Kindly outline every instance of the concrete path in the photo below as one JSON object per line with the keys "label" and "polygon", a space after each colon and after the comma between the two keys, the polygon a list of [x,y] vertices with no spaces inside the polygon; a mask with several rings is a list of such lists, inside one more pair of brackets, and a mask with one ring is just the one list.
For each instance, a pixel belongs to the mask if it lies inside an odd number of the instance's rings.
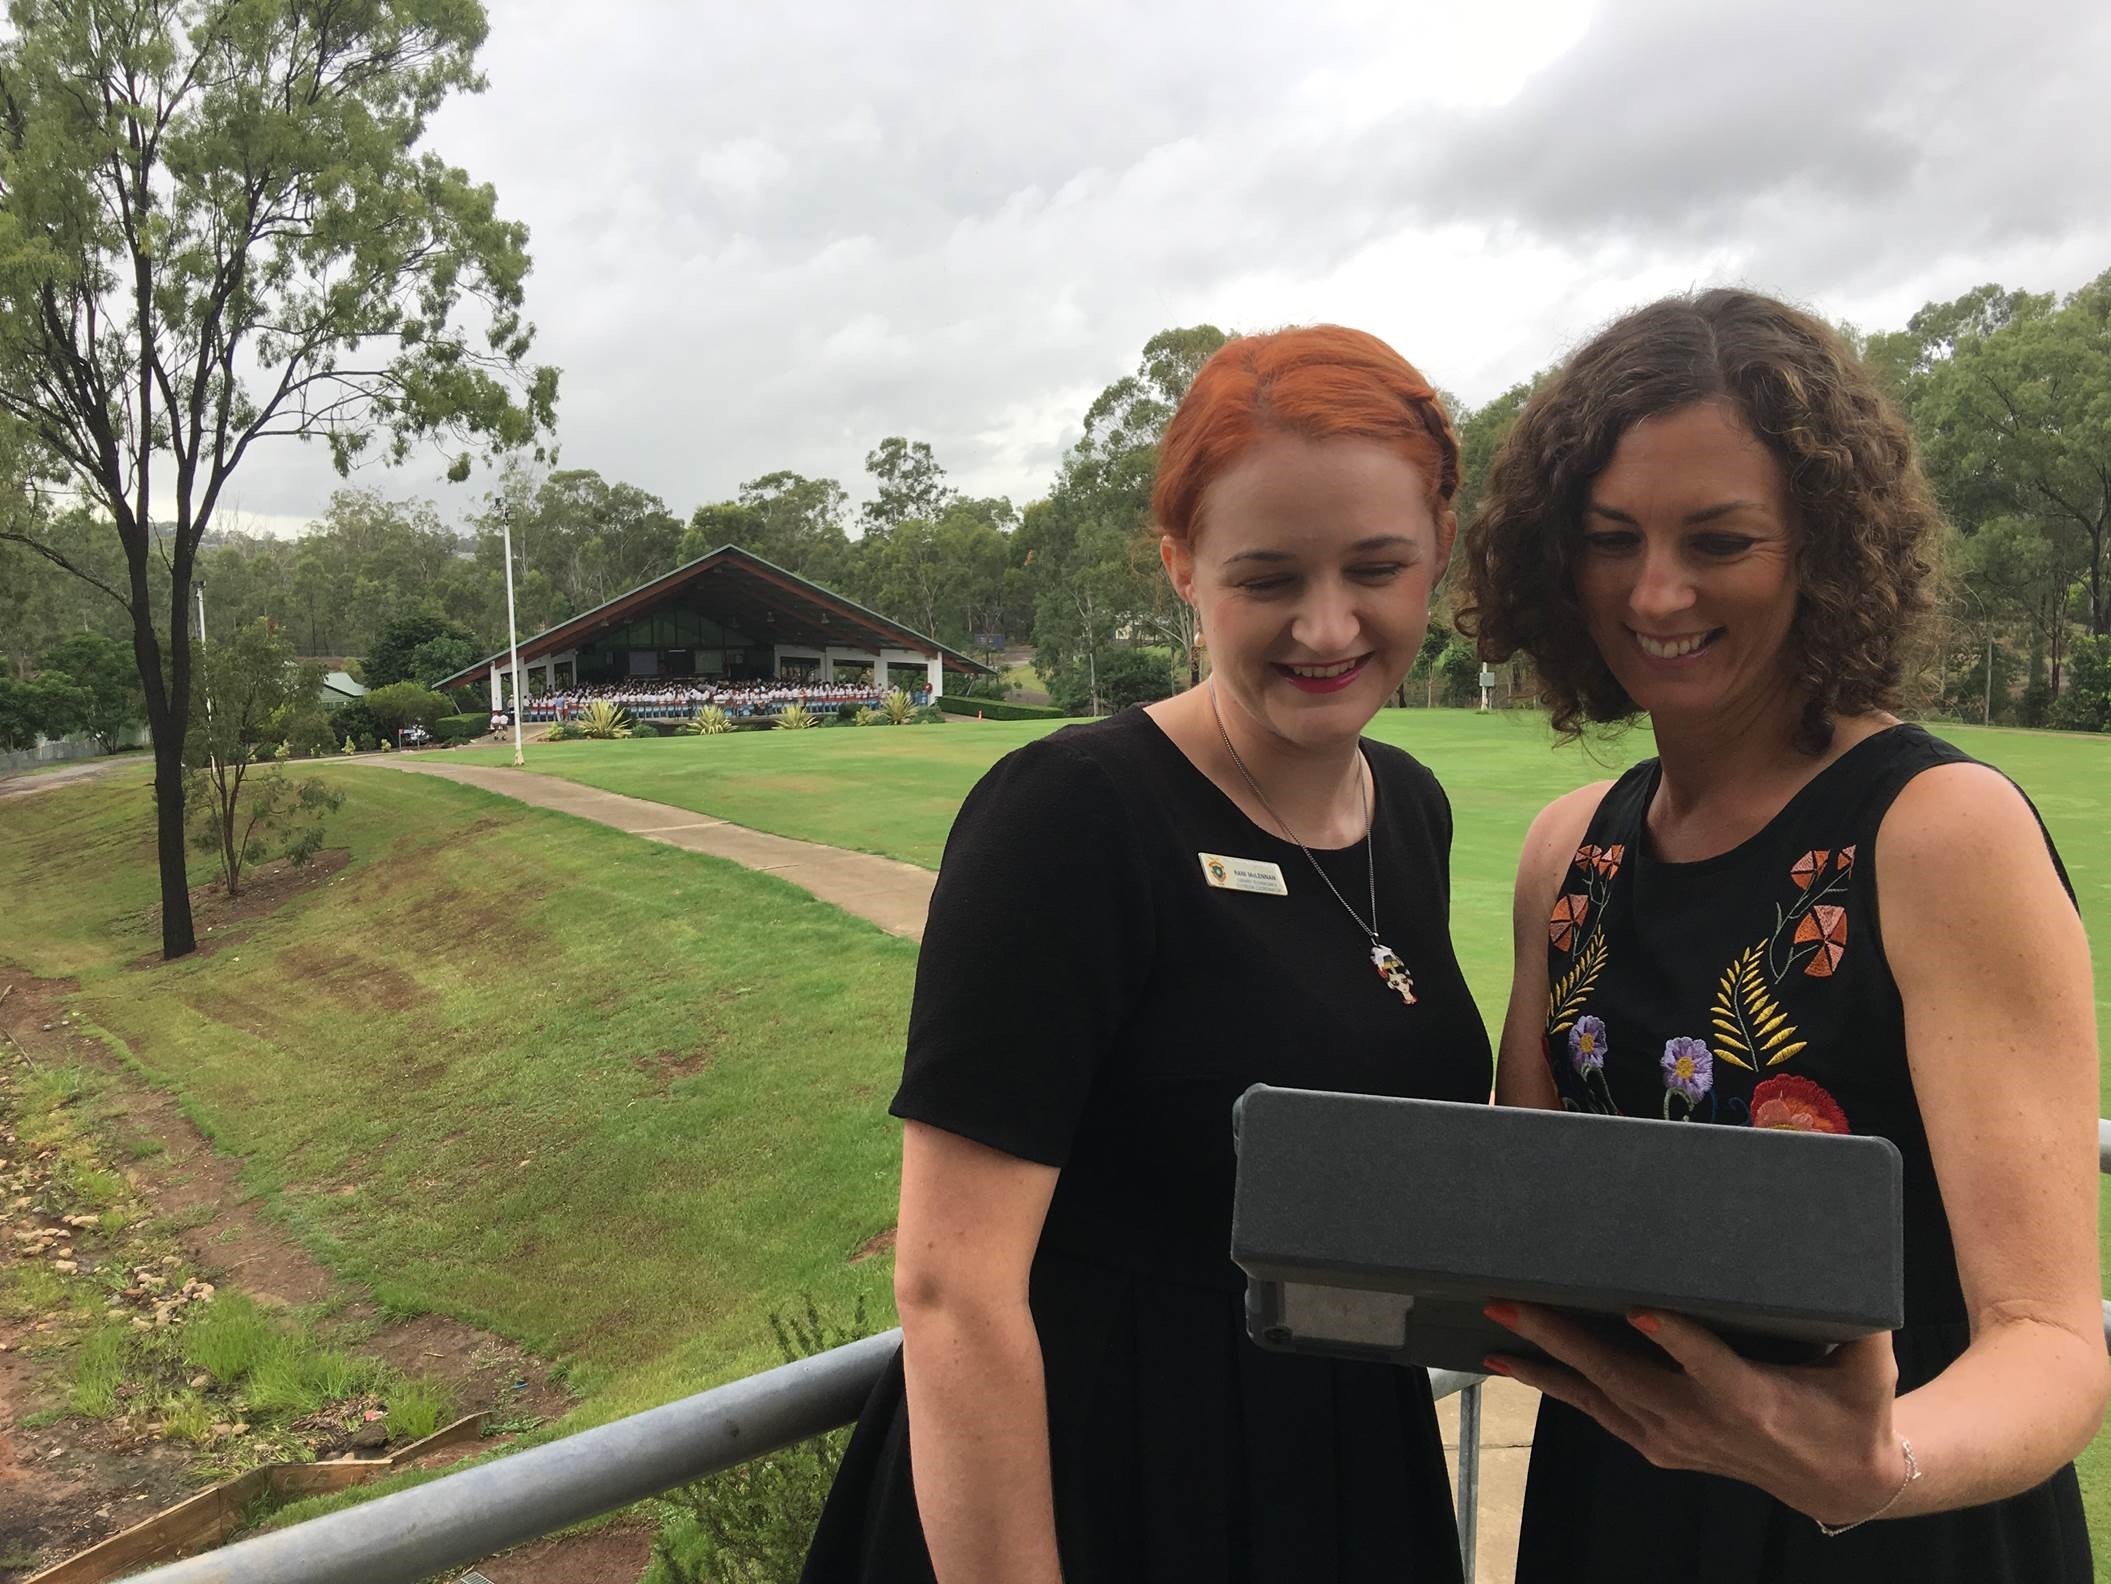
{"label": "concrete path", "polygon": [[75,761],[52,767],[43,767],[0,775],[0,799],[26,797],[100,776],[128,765],[152,767],[153,761],[150,754],[126,753]]}
{"label": "concrete path", "polygon": [[[608,792],[521,769],[450,764],[439,757],[408,756],[361,756],[361,763],[445,778],[675,846],[720,857],[778,876],[897,935],[920,941],[935,876],[931,871],[894,860],[760,832],[688,810]],[[1513,1572],[1530,1447],[1539,1394],[1513,1381],[1491,1377],[1483,1392],[1476,1584],[1509,1584]],[[1459,1399],[1455,1396],[1437,1405],[1446,1451],[1455,1481]]]}
{"label": "concrete path", "polygon": [[449,764],[435,757],[386,755],[360,759],[361,763],[444,778],[687,850],[728,859],[757,871],[771,873],[898,936],[920,941],[936,874],[896,860],[760,832],[688,810],[588,787],[552,776],[514,768]]}

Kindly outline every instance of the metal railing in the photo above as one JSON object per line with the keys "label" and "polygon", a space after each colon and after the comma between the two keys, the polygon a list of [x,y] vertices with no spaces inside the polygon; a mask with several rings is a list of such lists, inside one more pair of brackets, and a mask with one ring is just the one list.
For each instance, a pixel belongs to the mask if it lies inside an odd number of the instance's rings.
{"label": "metal railing", "polygon": [[[901,1339],[897,1329],[405,1490],[135,1576],[138,1584],[411,1584],[850,1423],[855,1418]],[[1460,1395],[1457,1508],[1464,1577],[1475,1578],[1482,1383],[1481,1375],[1431,1369],[1434,1396]],[[2099,1170],[2111,1174],[2111,1120],[2099,1120]],[[2107,1349],[2111,1349],[2111,1299],[2103,1305]]]}

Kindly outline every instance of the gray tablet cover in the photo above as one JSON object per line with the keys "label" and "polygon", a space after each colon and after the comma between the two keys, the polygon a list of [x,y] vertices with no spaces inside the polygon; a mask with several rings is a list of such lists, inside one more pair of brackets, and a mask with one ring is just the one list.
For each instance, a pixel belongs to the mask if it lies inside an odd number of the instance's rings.
{"label": "gray tablet cover", "polygon": [[1603,1317],[1607,1334],[1643,1346],[1620,1318],[1637,1306],[1681,1312],[1706,1322],[1745,1354],[1774,1358],[1812,1357],[1827,1345],[1903,1324],[1901,1159],[1889,1140],[1254,1086],[1234,1107],[1238,1164],[1230,1257],[1248,1274],[1248,1330],[1263,1347],[1476,1371],[1488,1352],[1534,1352],[1480,1312],[1491,1298],[1516,1298]]}

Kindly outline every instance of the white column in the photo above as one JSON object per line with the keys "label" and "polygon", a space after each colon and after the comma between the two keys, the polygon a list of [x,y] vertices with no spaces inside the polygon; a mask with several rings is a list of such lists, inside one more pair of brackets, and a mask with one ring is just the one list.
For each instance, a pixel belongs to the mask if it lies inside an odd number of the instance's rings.
{"label": "white column", "polygon": [[491,665],[489,675],[490,705],[492,712],[497,712],[501,707],[500,669],[495,660]]}
{"label": "white column", "polygon": [[939,695],[944,691],[944,680],[943,661],[941,656],[933,655],[927,660],[927,670],[928,686],[934,703]]}

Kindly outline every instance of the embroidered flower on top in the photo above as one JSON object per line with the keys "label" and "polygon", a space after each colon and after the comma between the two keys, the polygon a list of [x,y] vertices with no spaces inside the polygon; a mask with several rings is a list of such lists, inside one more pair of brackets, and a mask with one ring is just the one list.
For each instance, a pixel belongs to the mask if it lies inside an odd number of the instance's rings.
{"label": "embroidered flower on top", "polygon": [[1792,940],[1797,945],[1815,945],[1816,949],[1802,971],[1810,977],[1829,977],[1835,972],[1845,952],[1848,936],[1848,923],[1845,907],[1818,904],[1799,922]]}
{"label": "embroidered flower on top", "polygon": [[1703,1041],[1690,1037],[1676,1037],[1666,1042],[1661,1060],[1661,1067],[1667,1089],[1682,1096],[1689,1105],[1697,1103],[1713,1086],[1713,1057]]}
{"label": "embroidered flower on top", "polygon": [[1843,1134],[1851,1132],[1849,1122],[1836,1100],[1817,1083],[1796,1075],[1783,1074],[1762,1081],[1753,1089],[1750,1102],[1750,1122],[1756,1127]]}
{"label": "embroidered flower on top", "polygon": [[1595,1015],[1587,1015],[1578,1019],[1567,1032],[1572,1064],[1579,1074],[1604,1069],[1607,1049],[1607,1032],[1605,1023]]}
{"label": "embroidered flower on top", "polygon": [[1588,915],[1590,908],[1589,898],[1582,893],[1569,893],[1557,897],[1551,912],[1548,926],[1551,945],[1555,950],[1568,951],[1573,946],[1576,932]]}

